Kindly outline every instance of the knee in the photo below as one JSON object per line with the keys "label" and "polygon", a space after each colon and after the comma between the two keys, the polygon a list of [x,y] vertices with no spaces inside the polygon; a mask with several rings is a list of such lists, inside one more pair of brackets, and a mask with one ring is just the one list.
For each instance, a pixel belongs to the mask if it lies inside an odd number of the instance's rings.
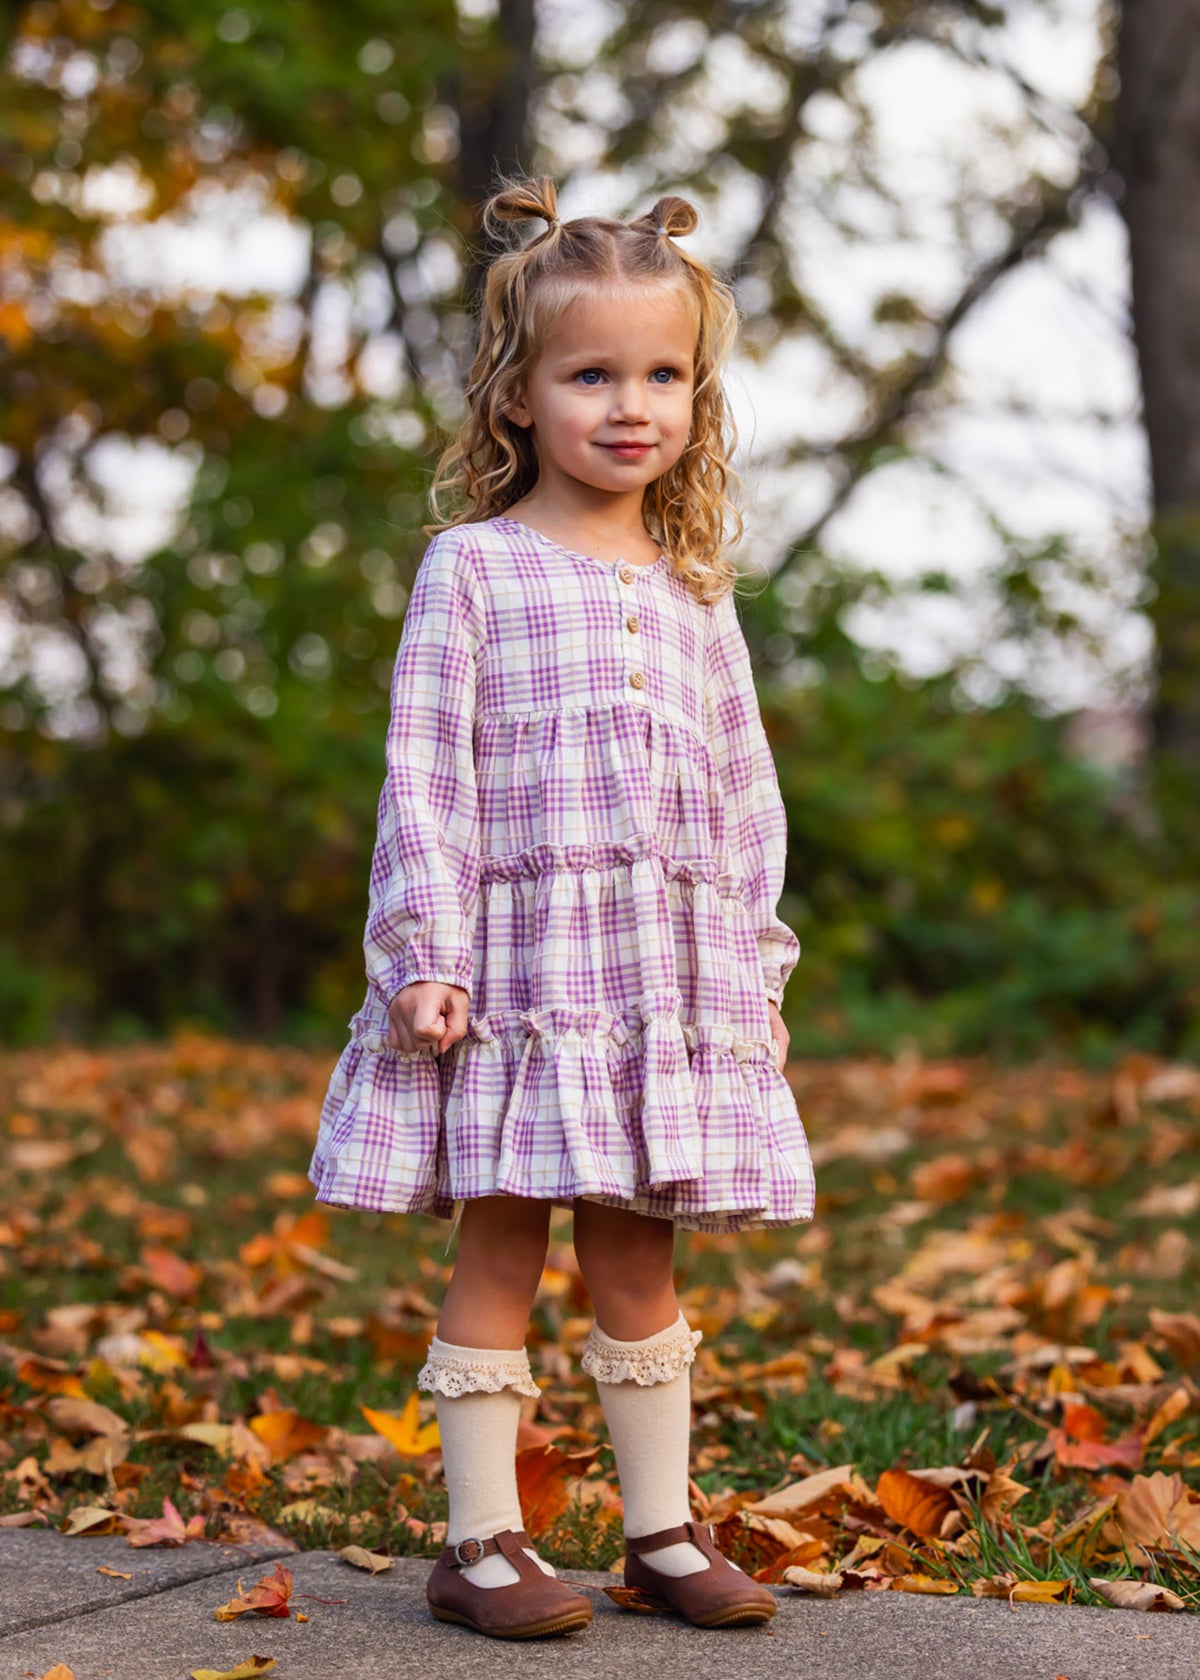
{"label": "knee", "polygon": [[649,1335],[673,1319],[679,1308],[675,1299],[673,1229],[667,1221],[629,1219],[619,1231],[604,1225],[576,1230],[576,1249],[582,1275],[599,1321],[610,1334],[627,1339]]}
{"label": "knee", "polygon": [[548,1242],[549,1210],[538,1205],[513,1205],[515,1199],[489,1198],[490,1206],[469,1207],[464,1211],[456,1270],[462,1267],[481,1281],[488,1280],[502,1288],[536,1287],[544,1266]]}

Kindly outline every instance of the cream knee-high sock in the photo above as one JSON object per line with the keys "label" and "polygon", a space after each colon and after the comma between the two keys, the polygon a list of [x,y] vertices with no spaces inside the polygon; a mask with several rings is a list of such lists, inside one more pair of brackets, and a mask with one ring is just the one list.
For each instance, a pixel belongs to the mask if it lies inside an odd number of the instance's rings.
{"label": "cream knee-high sock", "polygon": [[[691,1331],[681,1311],[675,1323],[648,1338],[625,1343],[609,1336],[594,1324],[580,1363],[595,1379],[617,1462],[623,1500],[625,1533],[634,1537],[680,1524],[690,1518],[688,1475],[691,1419],[690,1368],[701,1333]],[[711,1567],[708,1558],[687,1540],[644,1554],[644,1561],[668,1575],[685,1576]]]}
{"label": "cream knee-high sock", "polygon": [[[516,1480],[515,1455],[521,1393],[537,1393],[525,1350],[476,1349],[443,1342],[435,1335],[431,1341],[429,1358],[418,1377],[418,1386],[433,1390],[449,1499],[447,1544],[471,1537],[487,1538],[504,1529],[522,1530],[523,1522]],[[521,1579],[513,1565],[500,1554],[493,1554],[463,1568],[463,1574],[479,1587],[502,1587]],[[547,1576],[557,1572],[532,1549],[523,1548]]]}

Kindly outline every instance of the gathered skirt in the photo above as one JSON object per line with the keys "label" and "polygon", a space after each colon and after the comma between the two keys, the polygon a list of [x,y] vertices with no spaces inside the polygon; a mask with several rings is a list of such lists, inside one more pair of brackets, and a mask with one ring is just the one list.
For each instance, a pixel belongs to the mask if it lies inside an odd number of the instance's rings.
{"label": "gathered skirt", "polygon": [[466,1036],[444,1053],[390,1049],[384,1004],[370,991],[329,1081],[310,1172],[318,1200],[331,1205],[452,1217],[460,1200],[505,1193],[568,1205],[578,1197],[672,1220],[682,1228],[715,1233],[795,1224],[813,1218],[815,1189],[810,1151],[793,1092],[773,1054],[760,960],[745,900],[745,878],[713,861],[673,859],[651,833],[621,841],[533,847],[484,861],[476,926],[475,974]]}

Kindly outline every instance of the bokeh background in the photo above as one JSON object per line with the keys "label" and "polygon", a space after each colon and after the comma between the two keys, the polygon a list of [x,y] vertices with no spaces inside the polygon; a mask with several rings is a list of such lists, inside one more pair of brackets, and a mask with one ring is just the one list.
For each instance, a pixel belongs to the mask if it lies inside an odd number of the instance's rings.
{"label": "bokeh background", "polygon": [[[391,679],[439,442],[457,418],[481,258],[478,209],[499,168],[552,173],[565,211],[643,212],[665,190],[698,202],[697,248],[732,276],[746,324],[732,380],[747,510],[742,614],[791,825],[784,914],[803,944],[787,993],[788,1066],[817,1167],[815,1219],[780,1231],[679,1240],[676,1290],[695,1329],[691,1507],[738,1562],[774,1584],[817,1570],[817,1585],[1200,1610],[1200,990],[1196,796],[1200,740],[1200,13],[1184,0],[638,0],[263,0],[33,0],[0,13],[0,1527],[125,1534],[135,1546],[247,1541],[436,1554],[448,1510],[433,1401],[415,1388],[453,1260],[450,1221],[317,1207],[306,1173],[329,1076],[365,990],[361,946]],[[524,1405],[516,1459],[525,1526],[553,1563],[621,1568],[621,1492],[594,1387],[577,1362],[594,1313],[559,1209],[526,1338],[542,1394]]]}
{"label": "bokeh background", "polygon": [[0,1016],[6,1043],[125,1042],[190,1024],[231,1035],[332,1047],[363,996],[361,937],[390,679],[438,445],[457,416],[481,249],[476,211],[499,166],[552,173],[565,210],[641,211],[666,189],[692,196],[704,218],[694,244],[733,277],[746,325],[733,378],[748,515],[745,620],[791,825],[784,912],[804,947],[785,1002],[794,1053],[1067,1054],[1105,1065],[1124,1048],[1183,1058],[1199,1053],[1195,785],[1200,742],[1200,410],[1195,323],[1200,292],[1200,183],[1189,135],[1197,23],[1181,0],[1122,8],[1086,0],[1014,0],[998,5],[806,0],[405,0],[404,6],[42,0],[6,8],[0,103]]}

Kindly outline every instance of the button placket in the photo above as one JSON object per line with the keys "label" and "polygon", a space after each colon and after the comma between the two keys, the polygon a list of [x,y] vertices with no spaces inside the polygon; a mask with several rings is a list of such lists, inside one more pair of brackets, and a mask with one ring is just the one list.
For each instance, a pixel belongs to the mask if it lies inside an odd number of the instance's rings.
{"label": "button placket", "polygon": [[[635,668],[629,671],[627,677],[628,686],[636,692],[643,691],[645,682],[644,671]],[[635,583],[634,569],[626,563],[619,563],[617,570],[617,576],[621,584],[631,586]],[[638,633],[641,625],[635,613],[627,613],[624,619],[623,628],[626,637]]]}

